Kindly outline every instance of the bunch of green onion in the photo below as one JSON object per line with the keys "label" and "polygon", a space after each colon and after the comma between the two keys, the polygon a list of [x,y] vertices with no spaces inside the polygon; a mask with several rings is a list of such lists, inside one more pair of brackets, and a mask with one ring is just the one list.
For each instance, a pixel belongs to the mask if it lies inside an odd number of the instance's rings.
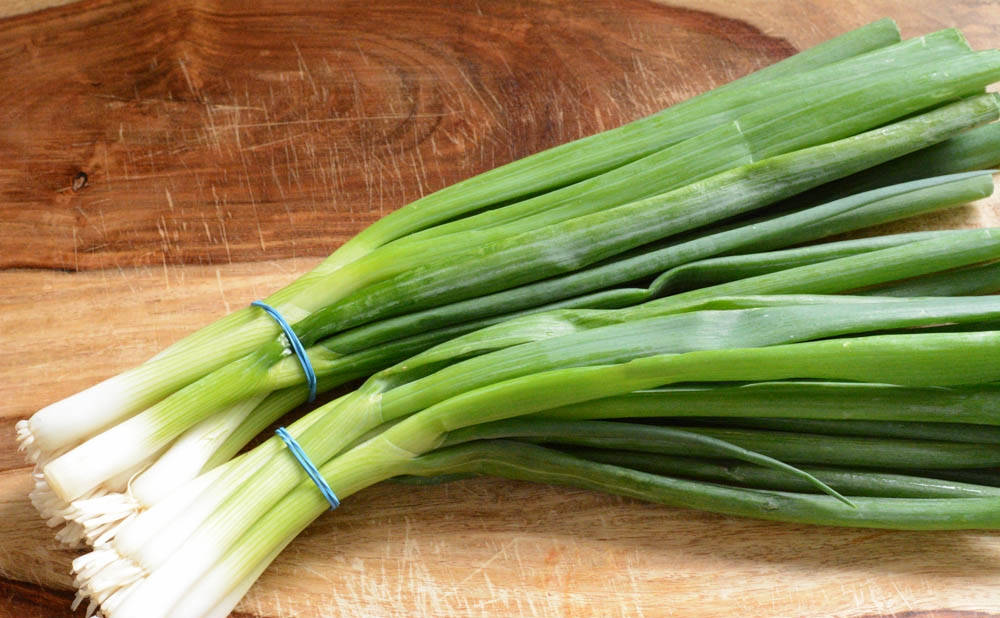
{"label": "bunch of green onion", "polygon": [[[967,202],[993,193],[991,167],[1000,160],[1000,103],[983,88],[1000,78],[1000,52],[973,52],[954,29],[900,42],[895,25],[884,19],[637,122],[525,158],[422,198],[375,223],[295,282],[264,300],[285,316],[305,348],[322,392],[361,377],[364,383],[287,427],[341,499],[384,479],[485,474],[585,487],[675,505],[787,521],[898,528],[998,527],[998,491],[965,471],[1000,465],[1000,451],[986,446],[1000,366],[1000,299],[979,295],[1000,288],[1000,230],[933,231],[802,245],[831,236]],[[308,398],[303,369],[274,321],[257,308],[245,308],[184,339],[142,365],[46,408],[18,425],[18,441],[37,468],[32,501],[65,543],[94,547],[74,563],[80,595],[107,616],[225,616],[274,557],[328,505],[277,436],[241,454],[248,441]]]}

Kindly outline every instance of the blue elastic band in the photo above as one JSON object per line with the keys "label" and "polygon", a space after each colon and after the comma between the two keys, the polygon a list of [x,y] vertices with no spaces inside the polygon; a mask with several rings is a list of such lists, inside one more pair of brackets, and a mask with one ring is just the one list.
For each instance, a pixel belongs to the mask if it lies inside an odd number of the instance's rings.
{"label": "blue elastic band", "polygon": [[331,510],[336,509],[340,504],[339,500],[331,488],[311,461],[301,447],[289,433],[283,427],[277,429],[275,433],[284,441],[288,449],[296,459],[327,501],[331,504]]}
{"label": "blue elastic band", "polygon": [[271,316],[278,324],[282,329],[287,337],[294,352],[297,356],[304,371],[309,388],[309,392],[308,401],[311,402],[315,399],[317,390],[317,377],[309,359],[308,355],[302,343],[288,322],[283,318],[279,312],[272,307],[260,301],[253,301],[251,305],[261,308]]}

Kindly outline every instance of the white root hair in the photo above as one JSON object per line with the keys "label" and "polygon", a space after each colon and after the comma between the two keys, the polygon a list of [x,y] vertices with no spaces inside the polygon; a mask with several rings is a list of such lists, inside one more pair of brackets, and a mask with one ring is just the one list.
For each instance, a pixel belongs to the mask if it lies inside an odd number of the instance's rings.
{"label": "white root hair", "polygon": [[84,600],[88,600],[87,616],[93,616],[98,609],[105,615],[110,615],[129,593],[149,575],[146,569],[132,560],[122,556],[111,546],[105,545],[75,559],[72,564],[72,569],[75,575],[74,583],[78,590],[71,609],[77,609]]}
{"label": "white root hair", "polygon": [[87,498],[82,498],[72,502],[66,512],[66,519],[81,529],[82,539],[90,545],[95,547],[109,543],[116,535],[121,526],[135,518],[144,508],[142,504],[127,492],[111,492]]}
{"label": "white root hair", "polygon": [[24,453],[27,460],[33,464],[38,464],[42,458],[42,453],[28,420],[21,420],[16,423],[15,427],[18,450]]}

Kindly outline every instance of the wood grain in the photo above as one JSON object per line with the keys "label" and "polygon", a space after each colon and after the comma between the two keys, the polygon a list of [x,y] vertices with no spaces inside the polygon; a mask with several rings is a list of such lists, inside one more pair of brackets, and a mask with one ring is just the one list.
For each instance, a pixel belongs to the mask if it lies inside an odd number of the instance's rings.
{"label": "wood grain", "polygon": [[[251,3],[190,1],[169,4],[145,2],[84,3],[10,21],[0,36],[0,81],[16,85],[0,93],[0,227],[0,267],[86,269],[161,264],[198,264],[323,255],[373,219],[425,193],[502,163],[659,109],[702,89],[684,76],[693,69],[716,84],[791,54],[793,47],[743,24],[696,11],[627,0],[581,10],[570,4],[447,3],[447,10],[420,2],[395,2],[375,9],[367,2],[307,3],[278,2],[262,15]],[[648,53],[655,38],[670,41],[671,53]],[[71,184],[83,171],[87,186],[74,192]],[[17,79],[27,71],[37,78]]]}
{"label": "wood grain", "polygon": [[[958,25],[977,48],[1000,46],[1000,10],[994,2],[875,0],[645,2],[641,0],[594,2],[345,2],[181,0],[173,3],[90,1],[55,7],[50,0],[23,0],[3,7],[0,27],[0,320],[0,617],[68,616],[68,565],[74,554],[58,548],[26,500],[30,479],[13,445],[12,424],[36,409],[143,360],[187,332],[286,283],[376,217],[436,188],[526,154],[637,118],[883,15],[896,17],[906,36]],[[593,493],[494,480],[474,480],[438,487],[379,486],[363,492],[313,526],[278,559],[233,614],[244,618],[306,616],[856,616],[943,617],[1000,615],[1000,535],[989,533],[906,533],[812,528],[750,521],[655,506]],[[973,226],[997,222],[997,200],[909,226]]]}

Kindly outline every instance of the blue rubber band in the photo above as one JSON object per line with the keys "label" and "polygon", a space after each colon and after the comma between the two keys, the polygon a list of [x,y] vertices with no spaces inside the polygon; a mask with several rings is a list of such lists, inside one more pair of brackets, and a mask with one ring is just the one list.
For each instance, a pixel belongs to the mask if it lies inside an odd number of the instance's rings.
{"label": "blue rubber band", "polygon": [[276,309],[260,301],[254,301],[250,304],[262,309],[271,316],[282,329],[287,337],[294,352],[296,354],[305,374],[309,389],[308,403],[315,399],[317,391],[317,377],[309,359],[308,355],[302,343],[290,325]]}
{"label": "blue rubber band", "polygon": [[336,509],[341,503],[329,485],[295,439],[283,427],[277,429],[275,433],[284,441],[288,449],[320,491],[323,496],[331,505],[331,510]]}

